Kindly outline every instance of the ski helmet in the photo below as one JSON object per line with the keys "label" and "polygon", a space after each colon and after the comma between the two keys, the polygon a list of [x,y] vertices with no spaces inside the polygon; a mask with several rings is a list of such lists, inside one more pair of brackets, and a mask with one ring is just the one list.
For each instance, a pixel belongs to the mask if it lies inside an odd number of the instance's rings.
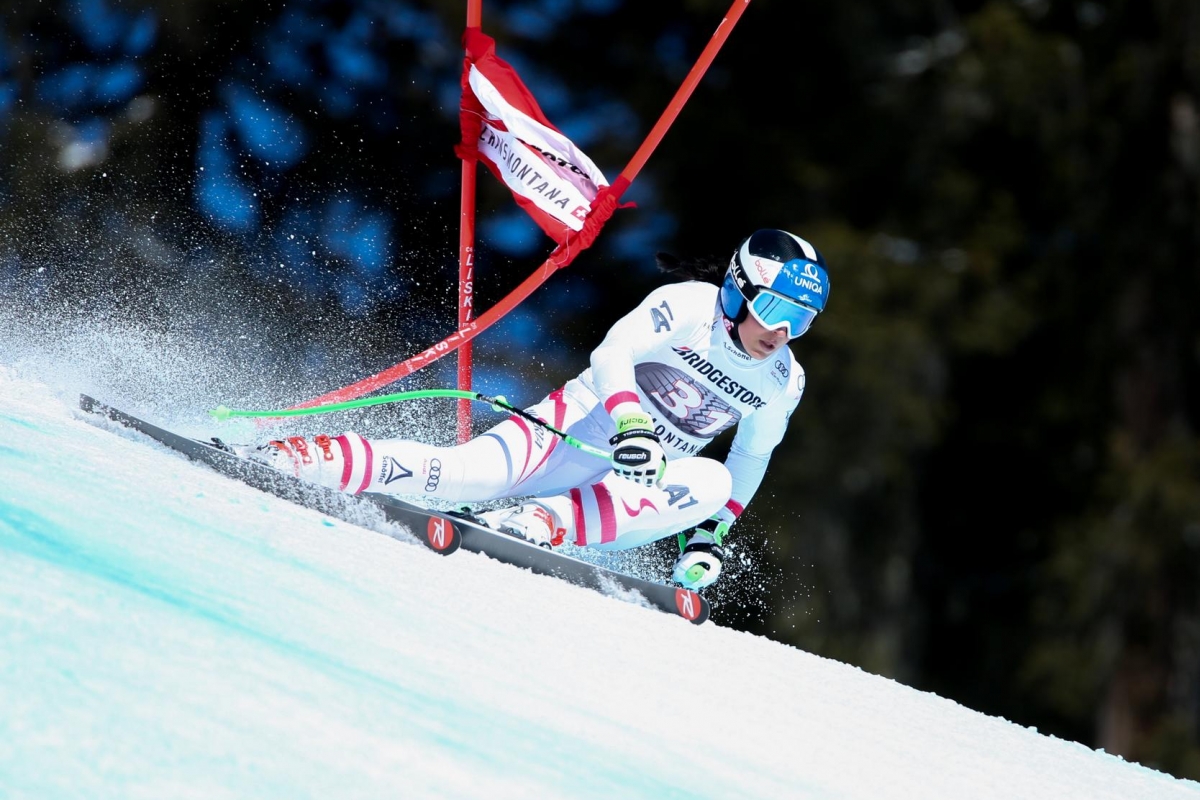
{"label": "ski helmet", "polygon": [[786,327],[790,338],[796,338],[806,332],[814,319],[824,308],[829,294],[830,284],[823,256],[806,240],[782,230],[766,229],[757,231],[744,241],[734,253],[720,292],[720,302],[723,313],[737,325],[750,314],[769,331]]}

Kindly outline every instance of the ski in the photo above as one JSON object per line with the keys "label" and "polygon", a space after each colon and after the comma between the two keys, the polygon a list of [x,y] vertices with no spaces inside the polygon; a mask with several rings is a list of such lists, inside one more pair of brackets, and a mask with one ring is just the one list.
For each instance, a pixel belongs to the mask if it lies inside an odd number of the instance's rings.
{"label": "ski", "polygon": [[204,442],[179,435],[97,401],[86,395],[80,395],[80,408],[84,411],[102,416],[127,428],[137,431],[193,460],[204,463],[222,474],[288,501],[352,524],[369,527],[371,516],[400,524],[412,531],[421,542],[437,553],[448,555],[459,549],[462,540],[458,524],[448,517],[423,511],[381,496],[352,496],[301,480],[223,449],[214,442]]}
{"label": "ski", "polygon": [[693,591],[624,575],[530,543],[522,539],[483,526],[462,515],[441,513],[379,494],[347,495],[294,477],[237,455],[217,444],[184,437],[84,395],[80,395],[80,408],[140,433],[224,475],[281,498],[338,519],[369,528],[370,516],[397,523],[412,531],[425,546],[446,556],[460,549],[483,554],[498,561],[557,578],[606,594],[614,589],[636,592],[656,609],[701,624],[709,618],[710,608],[708,601]]}

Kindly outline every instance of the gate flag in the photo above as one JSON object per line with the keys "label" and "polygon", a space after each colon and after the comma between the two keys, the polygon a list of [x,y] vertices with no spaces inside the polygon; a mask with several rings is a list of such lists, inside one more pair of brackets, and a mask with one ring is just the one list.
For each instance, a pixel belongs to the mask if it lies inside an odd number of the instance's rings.
{"label": "gate flag", "polygon": [[[400,363],[357,382],[293,406],[299,408],[353,400],[403,378],[475,339],[527,298],[556,271],[567,267],[578,254],[589,247],[620,203],[621,198],[669,130],[751,0],[733,0],[730,9],[652,130],[612,184],[608,184],[593,163],[545,119],[531,94],[508,65],[494,55],[494,42],[478,29],[478,14],[464,36],[467,57],[462,78],[463,98],[460,116],[464,140],[455,150],[464,162],[482,160],[508,185],[522,186],[519,170],[511,183],[500,169],[511,164],[501,148],[498,160],[490,160],[479,145],[486,121],[490,130],[506,134],[524,148],[530,160],[521,164],[543,164],[546,171],[536,170],[546,184],[551,176],[578,194],[580,208],[570,208],[571,194],[564,205],[561,194],[548,199],[548,210],[527,196],[528,183],[513,193],[517,200],[558,244],[542,265],[506,297],[482,315],[464,324],[442,341]],[[488,111],[472,84],[473,73],[480,92],[495,101],[496,112]],[[500,111],[511,114],[512,120],[505,121]],[[525,172],[525,181],[539,177]],[[551,171],[550,164],[564,169]],[[468,185],[464,177],[464,197]]]}
{"label": "gate flag", "polygon": [[533,96],[510,65],[495,55],[495,41],[477,28],[467,28],[463,38],[467,55],[462,78],[463,93],[460,114],[462,142],[455,150],[460,158],[481,160],[512,192],[517,202],[545,232],[561,246],[572,232],[580,232],[600,189],[610,185],[596,165],[545,117]]}

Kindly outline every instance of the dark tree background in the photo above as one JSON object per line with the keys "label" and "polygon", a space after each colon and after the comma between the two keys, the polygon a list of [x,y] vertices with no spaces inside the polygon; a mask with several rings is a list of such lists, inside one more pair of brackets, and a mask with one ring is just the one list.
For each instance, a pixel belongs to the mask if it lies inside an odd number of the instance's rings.
{"label": "dark tree background", "polygon": [[[756,227],[785,227],[816,242],[832,266],[829,311],[795,348],[810,386],[761,492],[734,535],[739,557],[716,592],[718,620],[951,697],[969,706],[1186,776],[1200,779],[1200,215],[1200,0],[755,0],[688,107],[632,188],[639,208],[620,212],[596,247],[477,345],[481,387],[526,403],[579,370],[608,325],[658,282],[653,251],[724,257]],[[220,340],[280,403],[339,386],[399,361],[453,329],[458,212],[457,99],[465,2],[388,0],[15,0],[0,15],[0,278],[7,303],[36,315],[119,318],[178,336]],[[614,178],[651,126],[728,7],[727,0],[487,0],[484,27],[534,90],[548,115]],[[542,260],[550,245],[481,171],[478,303],[491,306]],[[420,380],[452,382],[449,363]]]}

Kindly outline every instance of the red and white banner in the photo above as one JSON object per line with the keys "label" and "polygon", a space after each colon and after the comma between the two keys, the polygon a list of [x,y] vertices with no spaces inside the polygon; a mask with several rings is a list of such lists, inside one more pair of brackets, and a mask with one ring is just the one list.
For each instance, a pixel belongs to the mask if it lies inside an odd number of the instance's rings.
{"label": "red and white banner", "polygon": [[535,99],[511,66],[495,55],[495,41],[475,28],[468,28],[463,39],[467,53],[462,80],[463,94],[460,116],[463,140],[456,150],[461,159],[479,159],[511,189],[516,200],[545,232],[561,246],[571,231],[580,231],[601,187],[609,183],[591,160],[545,118]]}

